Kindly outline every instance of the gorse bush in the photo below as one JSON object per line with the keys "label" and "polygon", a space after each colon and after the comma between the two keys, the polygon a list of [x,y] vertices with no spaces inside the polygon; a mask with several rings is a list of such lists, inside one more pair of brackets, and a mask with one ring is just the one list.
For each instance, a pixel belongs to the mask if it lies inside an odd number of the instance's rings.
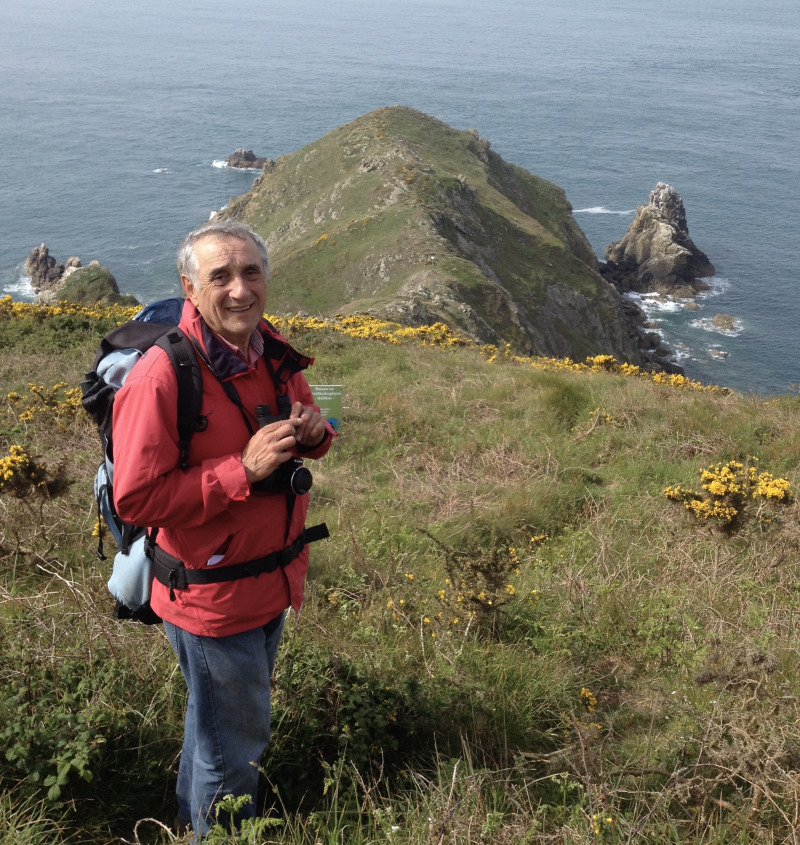
{"label": "gorse bush", "polygon": [[732,533],[740,530],[755,507],[753,518],[765,526],[772,520],[765,512],[773,505],[787,505],[793,503],[794,495],[788,479],[776,478],[769,472],[760,470],[754,465],[747,466],[737,461],[730,461],[700,470],[701,492],[677,486],[671,486],[665,489],[664,494],[668,499],[683,503],[687,511],[700,521],[713,521],[725,532]]}
{"label": "gorse bush", "polygon": [[29,382],[27,393],[22,395],[15,391],[8,393],[6,397],[7,405],[7,413],[23,423],[32,421],[36,414],[47,414],[58,420],[62,418],[69,419],[75,416],[81,407],[81,387],[71,386],[64,381],[51,386],[37,385]]}
{"label": "gorse bush", "polygon": [[42,491],[46,486],[46,467],[38,462],[19,445],[10,445],[7,456],[0,458],[0,492],[13,495],[20,498],[28,494],[31,490]]}
{"label": "gorse bush", "polygon": [[[407,843],[792,842],[800,812],[800,688],[797,628],[800,534],[795,493],[800,463],[797,397],[743,397],[678,376],[644,372],[601,355],[579,362],[513,356],[508,349],[478,346],[440,325],[412,329],[368,317],[307,318],[271,318],[299,349],[316,358],[311,381],[344,385],[342,435],[314,470],[311,511],[330,526],[333,537],[313,548],[307,598],[301,616],[289,618],[274,678],[273,739],[262,762],[264,797],[255,823],[234,828],[222,817],[213,841],[260,843]],[[4,350],[0,419],[0,843],[170,842],[175,770],[182,734],[185,691],[163,631],[110,619],[109,563],[96,560],[91,482],[100,454],[95,431],[77,406],[77,387],[103,333],[131,315],[122,309],[42,307],[0,301],[0,346]]]}

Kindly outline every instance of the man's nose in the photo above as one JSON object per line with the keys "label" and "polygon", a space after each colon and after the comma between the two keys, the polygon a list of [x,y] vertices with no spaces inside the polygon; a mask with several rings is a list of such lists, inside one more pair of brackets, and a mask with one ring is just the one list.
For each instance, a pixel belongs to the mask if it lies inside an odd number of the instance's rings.
{"label": "man's nose", "polygon": [[243,274],[239,273],[235,273],[232,277],[229,286],[229,295],[235,298],[243,297],[249,295],[249,287]]}

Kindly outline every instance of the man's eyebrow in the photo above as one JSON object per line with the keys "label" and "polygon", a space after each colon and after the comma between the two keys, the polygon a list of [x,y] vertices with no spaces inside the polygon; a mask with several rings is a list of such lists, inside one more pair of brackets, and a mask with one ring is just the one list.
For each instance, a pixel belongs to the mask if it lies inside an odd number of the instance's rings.
{"label": "man's eyebrow", "polygon": [[[217,267],[210,268],[207,272],[207,277],[212,278],[221,273],[227,273],[231,272],[231,264],[225,264]],[[242,267],[242,272],[250,272],[254,270],[259,271],[263,270],[263,265],[258,262],[253,262],[247,264]]]}

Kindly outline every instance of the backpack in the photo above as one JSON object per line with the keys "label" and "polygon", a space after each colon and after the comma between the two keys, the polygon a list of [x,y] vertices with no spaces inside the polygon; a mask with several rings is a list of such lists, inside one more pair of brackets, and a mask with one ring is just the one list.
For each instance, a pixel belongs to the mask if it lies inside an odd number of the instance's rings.
{"label": "backpack", "polygon": [[[140,357],[155,344],[165,351],[176,373],[177,385],[177,422],[181,469],[187,466],[190,441],[194,433],[206,429],[207,419],[200,414],[203,392],[203,377],[197,356],[201,355],[212,374],[217,375],[200,348],[178,326],[183,306],[183,299],[172,298],[155,302],[145,307],[130,321],[109,332],[101,341],[92,368],[81,384],[83,406],[95,421],[103,448],[104,457],[95,475],[94,490],[98,513],[99,534],[97,554],[99,559],[106,560],[103,548],[103,523],[110,529],[117,548],[108,588],[116,600],[113,616],[120,619],[134,619],[150,625],[162,622],[149,603],[153,578],[170,587],[170,598],[174,600],[174,590],[186,589],[190,584],[204,584],[257,576],[286,566],[300,554],[308,543],[327,538],[329,533],[325,523],[305,528],[295,541],[284,549],[254,560],[226,566],[213,571],[187,569],[180,560],[173,558],[156,545],[157,530],[125,523],[116,512],[113,499],[113,406],[115,395]],[[279,398],[289,374],[302,370],[312,361],[285,344],[273,342],[271,351],[280,358],[278,373],[267,361]],[[240,400],[234,387],[223,381],[227,396],[242,410]]]}
{"label": "backpack", "polygon": [[183,299],[173,298],[155,302],[145,307],[130,321],[109,332],[101,341],[91,369],[81,384],[83,406],[95,421],[103,449],[103,457],[94,479],[94,491],[98,512],[99,533],[97,558],[107,560],[103,547],[103,525],[107,526],[115,541],[117,549],[108,588],[117,601],[113,616],[120,619],[134,619],[147,624],[158,624],[161,620],[149,605],[152,576],[152,564],[146,528],[125,523],[116,512],[113,501],[113,443],[112,422],[114,397],[136,362],[153,345],[160,346],[168,355],[177,376],[178,432],[182,467],[188,458],[189,441],[194,433],[205,428],[207,422],[200,414],[202,398],[202,375],[191,340],[177,327],[182,311]]}

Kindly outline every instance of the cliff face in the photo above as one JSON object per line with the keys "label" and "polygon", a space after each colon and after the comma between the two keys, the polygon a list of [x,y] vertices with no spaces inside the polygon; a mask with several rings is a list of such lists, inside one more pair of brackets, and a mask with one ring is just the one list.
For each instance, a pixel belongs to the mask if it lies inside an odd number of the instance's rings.
{"label": "cliff face", "polygon": [[571,208],[562,189],[502,160],[474,130],[457,131],[428,116],[402,106],[375,111],[331,132],[318,141],[279,159],[256,179],[250,192],[231,201],[223,215],[248,222],[267,239],[273,270],[268,304],[271,312],[368,313],[416,326],[441,321],[484,343],[510,343],[516,353],[578,358],[601,353],[636,363],[646,362],[637,333],[625,317],[617,291],[599,275],[597,258],[571,215]]}

